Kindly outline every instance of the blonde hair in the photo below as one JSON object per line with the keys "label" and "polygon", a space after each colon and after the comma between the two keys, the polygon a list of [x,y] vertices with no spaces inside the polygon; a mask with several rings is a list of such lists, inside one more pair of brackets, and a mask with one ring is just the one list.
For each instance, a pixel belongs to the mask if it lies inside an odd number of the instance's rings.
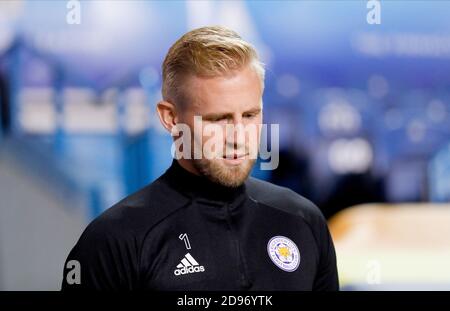
{"label": "blonde hair", "polygon": [[265,72],[264,65],[259,61],[257,53],[253,46],[246,42],[234,31],[221,26],[209,26],[195,29],[185,34],[174,43],[169,50],[164,60],[162,67],[162,95],[164,100],[176,102],[182,102],[186,99],[182,89],[185,77],[189,75],[194,75],[204,77],[214,77],[226,74],[234,70],[238,70],[248,65],[252,66],[261,79],[262,87],[264,87],[264,78]]}

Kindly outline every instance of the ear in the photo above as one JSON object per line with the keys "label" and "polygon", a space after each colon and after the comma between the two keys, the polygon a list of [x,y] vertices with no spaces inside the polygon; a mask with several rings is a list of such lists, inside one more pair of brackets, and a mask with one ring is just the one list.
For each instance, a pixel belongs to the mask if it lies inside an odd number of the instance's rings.
{"label": "ear", "polygon": [[176,108],[174,104],[170,102],[162,100],[163,101],[158,102],[157,107],[157,112],[161,123],[165,129],[169,131],[170,134],[171,132],[173,127],[176,125],[177,121],[177,117]]}

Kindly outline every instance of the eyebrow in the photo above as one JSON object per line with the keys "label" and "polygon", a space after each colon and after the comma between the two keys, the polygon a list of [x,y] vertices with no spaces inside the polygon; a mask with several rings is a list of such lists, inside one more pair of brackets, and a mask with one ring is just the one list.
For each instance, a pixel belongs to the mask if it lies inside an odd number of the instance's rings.
{"label": "eyebrow", "polygon": [[261,112],[262,109],[259,107],[258,108],[254,108],[249,110],[243,113],[245,113],[256,114]]}
{"label": "eyebrow", "polygon": [[[203,119],[207,120],[211,120],[225,118],[232,118],[234,114],[230,113],[210,113],[212,114],[207,114],[202,116]],[[256,114],[260,113],[262,109],[258,107],[259,108],[254,108],[244,112],[244,114]]]}

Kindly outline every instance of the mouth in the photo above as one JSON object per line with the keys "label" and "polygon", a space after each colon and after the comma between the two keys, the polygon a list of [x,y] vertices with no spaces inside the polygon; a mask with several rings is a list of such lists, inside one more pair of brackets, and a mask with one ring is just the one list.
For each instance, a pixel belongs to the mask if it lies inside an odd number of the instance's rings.
{"label": "mouth", "polygon": [[245,160],[248,155],[248,153],[244,154],[237,154],[236,153],[229,155],[225,156],[225,155],[222,157],[224,162],[229,165],[237,165],[241,164]]}

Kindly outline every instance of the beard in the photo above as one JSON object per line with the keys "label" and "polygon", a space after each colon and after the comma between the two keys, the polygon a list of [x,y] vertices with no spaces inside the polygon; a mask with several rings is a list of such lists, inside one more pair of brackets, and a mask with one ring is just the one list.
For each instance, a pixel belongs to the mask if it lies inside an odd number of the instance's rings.
{"label": "beard", "polygon": [[243,184],[250,174],[252,168],[256,160],[257,159],[246,159],[240,164],[231,166],[226,164],[220,159],[193,159],[193,165],[200,173],[202,175],[206,177],[211,181],[220,185],[233,188],[238,187]]}

